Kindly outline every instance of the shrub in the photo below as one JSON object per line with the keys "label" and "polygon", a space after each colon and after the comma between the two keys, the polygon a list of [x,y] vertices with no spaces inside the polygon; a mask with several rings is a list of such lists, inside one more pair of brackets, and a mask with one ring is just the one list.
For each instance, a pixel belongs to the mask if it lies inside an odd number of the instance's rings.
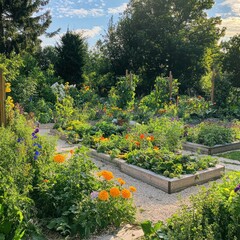
{"label": "shrub", "polygon": [[240,230],[239,226],[240,222],[239,218],[240,208],[240,196],[239,191],[240,173],[230,173],[223,179],[223,183],[213,183],[209,189],[204,188],[196,195],[192,195],[190,201],[190,206],[184,205],[179,212],[175,214],[168,220],[166,224],[159,223],[155,229],[152,225],[150,228],[149,222],[143,224],[145,233],[147,239],[186,240],[186,239],[193,240],[202,240],[206,239],[211,240],[218,240],[239,239],[240,235]]}
{"label": "shrub", "polygon": [[236,138],[236,135],[233,129],[232,130],[229,126],[221,125],[218,123],[204,122],[202,123],[197,125],[196,127],[188,128],[187,139],[188,141],[195,142],[201,144],[203,144],[209,146],[213,146],[218,144],[222,144],[234,142]]}

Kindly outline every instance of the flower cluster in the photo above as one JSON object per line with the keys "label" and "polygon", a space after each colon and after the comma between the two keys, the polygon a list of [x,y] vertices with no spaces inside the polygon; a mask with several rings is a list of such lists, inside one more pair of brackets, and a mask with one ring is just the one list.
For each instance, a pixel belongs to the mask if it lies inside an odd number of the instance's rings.
{"label": "flower cluster", "polygon": [[53,160],[55,161],[53,162],[59,163],[63,163],[65,160],[65,156],[61,154],[56,154],[58,155],[55,155]]}
{"label": "flower cluster", "polygon": [[[105,189],[99,192],[94,191],[94,192],[91,193],[91,198],[93,199],[97,198],[101,201],[108,201],[110,197],[114,199],[120,197],[124,199],[128,199],[132,197],[132,193],[135,192],[136,192],[136,188],[134,186],[130,186],[129,189],[125,188],[121,188],[123,187],[121,186],[125,184],[125,182],[122,178],[118,178],[116,179],[120,186],[113,186],[108,190]],[[99,177],[103,177],[105,179],[103,180],[109,181],[114,179],[114,176],[112,172],[105,170],[104,170],[98,173],[98,175]]]}
{"label": "flower cluster", "polygon": [[11,92],[11,84],[9,83],[5,83],[5,92],[7,93]]}

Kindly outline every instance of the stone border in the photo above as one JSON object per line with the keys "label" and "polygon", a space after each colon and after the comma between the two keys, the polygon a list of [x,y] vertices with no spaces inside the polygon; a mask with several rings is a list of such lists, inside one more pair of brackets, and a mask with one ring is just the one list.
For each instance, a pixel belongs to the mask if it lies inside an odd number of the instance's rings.
{"label": "stone border", "polygon": [[179,178],[168,178],[145,169],[129,164],[127,164],[124,160],[116,158],[112,159],[109,155],[103,153],[99,153],[95,150],[91,148],[90,156],[95,158],[95,159],[115,165],[124,173],[135,178],[140,180],[160,189],[165,192],[169,194],[173,193],[178,192],[188,187],[200,184],[205,183],[211,180],[215,180],[221,177],[225,170],[225,167],[221,165],[216,165],[216,167],[213,167],[206,170],[199,171],[195,174],[190,174],[184,175]]}
{"label": "stone border", "polygon": [[225,152],[229,151],[240,150],[240,142],[224,144],[222,145],[216,145],[212,147],[210,147],[200,144],[190,142],[186,142],[182,144],[184,150],[190,151],[193,152],[199,152],[203,154],[206,154],[211,155]]}

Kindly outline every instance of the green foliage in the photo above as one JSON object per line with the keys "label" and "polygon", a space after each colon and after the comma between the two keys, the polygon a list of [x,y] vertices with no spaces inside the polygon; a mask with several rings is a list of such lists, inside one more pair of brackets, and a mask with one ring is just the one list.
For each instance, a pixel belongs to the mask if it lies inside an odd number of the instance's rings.
{"label": "green foliage", "polygon": [[82,148],[76,151],[73,156],[62,164],[56,163],[52,166],[52,170],[47,173],[45,171],[44,176],[47,181],[40,181],[35,193],[34,198],[39,211],[39,217],[47,219],[47,228],[59,231],[62,235],[78,234],[82,237],[87,236],[96,231],[105,228],[110,225],[118,226],[123,222],[133,222],[135,209],[132,204],[131,200],[126,200],[122,198],[111,198],[105,202],[97,198],[92,198],[91,193],[103,190],[110,190],[110,188],[116,184],[112,181],[103,181],[97,178],[94,173],[97,169],[95,165],[88,158],[86,154],[86,149]]}
{"label": "green foliage", "polygon": [[164,148],[169,150],[172,151],[176,151],[181,148],[181,144],[182,142],[181,138],[183,135],[184,130],[182,121],[175,118],[174,118],[163,117],[155,119],[151,119],[149,124],[148,127],[148,132],[153,134],[156,142],[160,148]]}
{"label": "green foliage", "polygon": [[236,139],[236,134],[232,128],[231,127],[231,126],[224,125],[224,123],[203,122],[194,127],[191,127],[187,129],[187,140],[193,142],[206,145],[211,147],[212,146],[220,144],[230,143],[235,141]]}
{"label": "green foliage", "polygon": [[139,81],[139,78],[135,75],[134,75],[131,74],[126,77],[122,77],[118,79],[118,81],[116,85],[116,87],[112,87],[109,93],[109,101],[111,106],[116,106],[123,109],[125,108],[128,109],[133,107],[135,98],[135,90]]}
{"label": "green foliage", "polygon": [[40,46],[40,40],[37,38],[44,34],[51,22],[51,17],[49,11],[41,12],[43,6],[47,5],[49,1],[47,0],[39,0],[34,2],[30,1],[5,1],[1,2],[0,15],[1,16],[0,23],[0,31],[1,35],[0,42],[0,53],[4,53],[8,55],[12,52],[18,53],[26,50],[32,52],[36,46]]}
{"label": "green foliage", "polygon": [[235,36],[231,38],[228,42],[223,43],[223,48],[225,52],[223,60],[223,70],[228,72],[230,75],[230,80],[232,84],[232,86],[236,87],[240,87],[240,72],[239,68],[240,60],[240,35],[235,35]]}
{"label": "green foliage", "polygon": [[137,149],[133,151],[128,153],[127,158],[127,162],[145,169],[147,169],[170,178],[177,177],[183,174],[189,174],[196,173],[196,171],[201,170],[207,169],[208,167],[212,167],[216,165],[217,160],[209,156],[205,157],[187,156],[181,155],[177,155],[173,153],[166,150],[158,150],[149,148],[142,150],[137,150]]}
{"label": "green foliage", "polygon": [[199,79],[204,75],[207,70],[205,63],[207,61],[204,57],[207,49],[212,49],[216,44],[218,39],[223,35],[223,31],[218,27],[221,21],[219,17],[208,17],[205,11],[212,8],[214,0],[194,1],[189,0],[183,1],[169,1],[155,0],[157,1],[145,0],[141,1],[131,0],[125,12],[119,22],[115,25],[110,21],[108,32],[105,37],[105,48],[103,48],[103,52],[111,61],[112,70],[117,76],[124,75],[126,68],[140,75],[141,74],[144,79],[141,84],[141,88],[138,89],[140,93],[148,93],[154,84],[154,79],[161,74],[168,75],[169,71],[173,71],[173,75],[178,79],[181,84],[180,88],[183,93],[188,89],[200,89]]}
{"label": "green foliage", "polygon": [[23,235],[29,234],[28,228],[30,223],[35,216],[34,213],[34,203],[30,196],[33,190],[36,186],[36,181],[39,177],[39,165],[44,164],[46,165],[54,150],[54,143],[36,135],[37,134],[32,135],[33,130],[28,126],[26,121],[23,116],[16,112],[15,111],[14,117],[7,128],[0,128],[0,148],[1,150],[0,161],[0,233],[1,239],[18,240],[22,239]]}
{"label": "green foliage", "polygon": [[83,68],[85,63],[86,45],[85,45],[83,37],[78,34],[69,31],[64,35],[62,36],[60,44],[58,44],[56,48],[57,52],[56,72],[65,82],[69,82],[71,84],[77,84],[79,87],[83,82]]}
{"label": "green foliage", "polygon": [[202,96],[194,97],[180,96],[178,100],[179,100],[178,107],[178,115],[179,117],[184,119],[185,120],[190,120],[197,117],[201,119],[211,113],[211,104],[208,100],[207,102]]}
{"label": "green foliage", "polygon": [[150,235],[149,233],[145,231],[147,239],[184,240],[188,239],[191,240],[202,240],[206,239],[211,240],[224,240],[233,239],[238,240],[240,235],[239,226],[240,196],[238,191],[234,192],[235,187],[239,185],[240,177],[240,173],[230,173],[223,179],[223,183],[215,183],[208,189],[204,188],[197,194],[191,196],[190,205],[191,206],[183,205],[180,211],[172,216],[165,225],[161,224],[155,230],[155,234]]}

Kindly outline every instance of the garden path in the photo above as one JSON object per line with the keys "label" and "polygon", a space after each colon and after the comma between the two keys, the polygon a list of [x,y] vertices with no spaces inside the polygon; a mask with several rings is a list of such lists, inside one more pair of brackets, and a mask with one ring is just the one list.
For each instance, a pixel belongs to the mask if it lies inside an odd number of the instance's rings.
{"label": "garden path", "polygon": [[[100,169],[105,169],[113,172],[115,177],[120,177],[124,179],[128,185],[132,185],[136,187],[138,191],[134,195],[134,202],[137,207],[137,212],[136,219],[138,223],[139,223],[145,220],[150,220],[154,222],[161,220],[165,221],[168,218],[180,208],[181,202],[187,203],[190,195],[198,192],[199,188],[198,186],[191,187],[180,192],[181,193],[168,194],[162,191],[139,180],[133,178],[121,172],[115,165],[107,164],[95,159],[92,159],[95,163]],[[130,240],[139,239],[143,234],[142,230],[138,227],[129,225],[127,225],[118,231],[110,230],[106,233],[91,238],[91,240]],[[72,145],[62,140],[58,140],[57,149],[58,152],[63,152],[79,146],[77,145]],[[49,134],[52,127],[53,126],[48,124],[46,125],[40,125],[40,133],[44,135]],[[233,166],[236,170],[236,165],[227,164]],[[205,186],[209,186],[206,183]]]}

